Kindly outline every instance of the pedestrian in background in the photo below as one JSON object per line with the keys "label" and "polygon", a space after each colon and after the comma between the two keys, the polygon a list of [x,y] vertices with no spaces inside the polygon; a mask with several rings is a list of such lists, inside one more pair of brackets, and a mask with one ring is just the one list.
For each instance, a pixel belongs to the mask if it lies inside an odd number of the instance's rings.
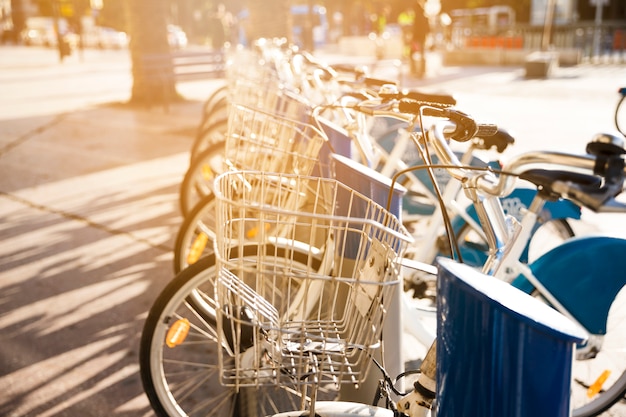
{"label": "pedestrian in background", "polygon": [[[425,56],[426,40],[430,30],[429,21],[425,14],[423,7],[419,1],[416,0],[412,31],[411,50],[411,55],[410,59],[411,63],[411,73],[420,78],[424,77],[426,70],[426,60]],[[419,61],[416,60],[416,55],[419,55]]]}
{"label": "pedestrian in background", "polygon": [[398,17],[398,23],[400,27],[402,32],[403,48],[403,58],[406,59],[406,58],[410,59],[411,53],[411,45],[414,16],[415,11],[414,8],[408,7],[400,13]]}

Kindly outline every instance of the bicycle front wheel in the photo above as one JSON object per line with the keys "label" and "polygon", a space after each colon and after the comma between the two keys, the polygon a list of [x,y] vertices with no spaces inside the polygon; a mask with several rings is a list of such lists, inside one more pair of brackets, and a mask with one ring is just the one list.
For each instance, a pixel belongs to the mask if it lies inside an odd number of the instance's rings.
{"label": "bicycle front wheel", "polygon": [[225,103],[223,111],[219,114],[217,114],[206,122],[206,126],[201,126],[192,145],[190,152],[190,162],[192,162],[205,150],[215,143],[224,141],[228,126],[228,120],[227,107]]}
{"label": "bicycle front wheel", "polygon": [[578,357],[573,366],[572,399],[573,411],[573,417],[590,417],[599,415],[621,401],[626,409],[626,331],[626,287],[624,287],[613,301],[608,316],[606,333],[603,337],[601,347],[596,353],[595,349],[585,357]]}
{"label": "bicycle front wheel", "polygon": [[[140,348],[140,370],[144,389],[156,414],[161,417],[202,416],[222,417],[271,415],[284,411],[302,409],[302,399],[295,383],[293,385],[240,387],[238,393],[235,388],[220,385],[220,374],[218,366],[218,348],[233,357],[229,347],[218,344],[214,296],[217,271],[214,254],[210,254],[177,275],[162,292],[151,309],[143,329]],[[277,266],[286,255],[293,259],[297,256],[292,251],[288,256],[280,248],[253,244],[244,246],[241,256],[257,258],[262,250],[264,258],[275,257]],[[173,328],[183,320],[189,321],[189,332],[185,339],[172,347],[167,344]],[[331,386],[318,393],[320,399],[335,399],[338,393]]]}
{"label": "bicycle front wheel", "polygon": [[204,197],[212,193],[213,182],[216,177],[224,171],[225,146],[225,142],[221,141],[213,144],[196,157],[190,165],[181,183],[179,199],[181,211],[183,216],[187,216],[198,202]]}
{"label": "bicycle front wheel", "polygon": [[[588,333],[588,340],[576,347],[572,372],[571,401],[574,417],[587,417],[599,415],[624,398],[626,391],[626,309],[626,280],[621,272],[626,268],[626,259],[623,255],[626,248],[626,240],[599,236],[573,239],[555,248],[530,265],[530,269],[543,288],[536,288],[522,275],[511,284],[548,303],[546,295],[551,294],[568,314],[576,320]],[[622,411],[615,414],[623,415],[626,404],[621,404]]]}
{"label": "bicycle front wheel", "polygon": [[194,264],[213,250],[213,242],[215,238],[215,233],[216,227],[215,220],[216,200],[214,194],[209,194],[199,201],[191,211],[185,218],[178,231],[175,243],[174,254],[174,272],[178,273],[190,265]]}

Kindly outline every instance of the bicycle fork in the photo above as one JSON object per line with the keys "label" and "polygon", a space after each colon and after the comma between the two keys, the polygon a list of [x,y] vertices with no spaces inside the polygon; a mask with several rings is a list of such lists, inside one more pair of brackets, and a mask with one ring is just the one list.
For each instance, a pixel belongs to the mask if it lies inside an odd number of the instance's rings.
{"label": "bicycle fork", "polygon": [[432,409],[433,402],[435,398],[436,380],[436,339],[429,349],[420,367],[420,374],[417,380],[414,384],[414,391],[400,399],[397,403],[398,412],[399,411],[411,417],[427,417]]}

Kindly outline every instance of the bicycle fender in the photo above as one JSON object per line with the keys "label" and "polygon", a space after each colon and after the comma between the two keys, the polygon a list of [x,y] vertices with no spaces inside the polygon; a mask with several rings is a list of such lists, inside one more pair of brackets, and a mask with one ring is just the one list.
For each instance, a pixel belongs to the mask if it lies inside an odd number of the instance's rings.
{"label": "bicycle fender", "polygon": [[[572,315],[591,334],[602,335],[606,333],[606,324],[609,310],[613,301],[618,293],[626,284],[626,240],[612,237],[586,236],[569,240],[546,253],[530,265],[531,272],[546,288]],[[521,275],[511,284],[529,294],[534,288],[527,279]]]}

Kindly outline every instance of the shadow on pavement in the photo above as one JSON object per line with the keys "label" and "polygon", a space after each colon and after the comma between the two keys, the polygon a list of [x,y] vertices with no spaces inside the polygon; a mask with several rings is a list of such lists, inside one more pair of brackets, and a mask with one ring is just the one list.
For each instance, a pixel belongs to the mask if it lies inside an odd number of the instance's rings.
{"label": "shadow on pavement", "polygon": [[175,234],[182,220],[178,208],[178,187],[188,163],[188,153],[199,117],[200,103],[182,103],[173,114],[108,105],[55,116],[3,121],[0,179],[0,328],[4,338],[0,348],[0,416],[134,416],[153,415],[141,386],[138,368],[139,339],[146,314],[158,293],[172,277],[172,251]]}

